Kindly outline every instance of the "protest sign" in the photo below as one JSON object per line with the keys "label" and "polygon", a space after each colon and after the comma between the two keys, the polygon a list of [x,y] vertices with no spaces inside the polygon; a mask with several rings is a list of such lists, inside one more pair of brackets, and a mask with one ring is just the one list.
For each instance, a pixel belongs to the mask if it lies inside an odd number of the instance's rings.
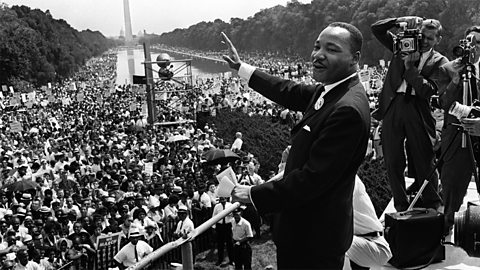
{"label": "protest sign", "polygon": [[153,175],[153,162],[146,162],[145,164],[144,162],[145,168],[145,173],[150,176]]}
{"label": "protest sign", "polygon": [[113,233],[115,234],[102,235],[98,236],[96,244],[97,245],[96,268],[98,270],[102,269],[106,270],[112,268],[116,266],[115,262],[114,257],[118,252],[120,248],[120,233]]}
{"label": "protest sign", "polygon": [[10,126],[11,132],[15,132],[19,133],[23,132],[23,128],[21,123],[17,121],[15,121],[10,124]]}
{"label": "protest sign", "polygon": [[76,96],[76,98],[78,102],[82,102],[84,99],[84,94],[83,92],[79,92]]}
{"label": "protest sign", "polygon": [[129,111],[131,111],[132,112],[137,110],[137,106],[136,103],[132,103],[131,105],[130,103]]}

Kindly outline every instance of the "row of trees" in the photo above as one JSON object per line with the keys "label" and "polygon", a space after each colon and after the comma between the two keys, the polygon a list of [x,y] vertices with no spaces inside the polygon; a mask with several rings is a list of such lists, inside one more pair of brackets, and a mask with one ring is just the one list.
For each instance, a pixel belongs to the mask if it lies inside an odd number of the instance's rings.
{"label": "row of trees", "polygon": [[84,64],[89,58],[99,55],[111,47],[115,45],[113,41],[106,38],[98,31],[85,30],[80,32],[70,26],[66,21],[53,18],[48,10],[44,12],[38,9],[31,9],[25,6],[12,6],[11,8],[4,4],[0,4],[0,84],[11,84],[17,82],[27,82],[37,85],[44,85],[49,82],[60,80],[69,76],[80,66]]}
{"label": "row of trees", "polygon": [[218,19],[212,22],[201,22],[186,29],[178,29],[153,38],[152,43],[161,43],[173,46],[180,46],[194,49],[220,51],[226,48],[220,42],[220,32],[224,31],[232,40],[238,49],[248,51],[264,51],[281,53],[290,55],[297,54],[302,57],[306,57],[310,55],[314,40],[322,29],[332,22],[339,21],[352,23],[360,29],[364,36],[363,61],[367,64],[375,64],[380,59],[387,59],[391,56],[372,35],[369,26],[380,19],[410,15],[439,19],[444,27],[445,31],[443,40],[437,49],[447,56],[451,56],[451,50],[458,42],[462,38],[464,30],[471,25],[480,24],[480,1],[476,0],[313,0],[308,4],[302,4],[296,0],[292,0],[285,6],[276,6],[272,8],[262,10],[245,20],[233,17],[228,23]]}

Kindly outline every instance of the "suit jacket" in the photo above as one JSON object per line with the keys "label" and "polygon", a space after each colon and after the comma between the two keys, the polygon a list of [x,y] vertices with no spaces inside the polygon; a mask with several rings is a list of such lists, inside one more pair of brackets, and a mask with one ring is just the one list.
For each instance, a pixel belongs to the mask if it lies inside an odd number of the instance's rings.
{"label": "suit jacket", "polygon": [[278,213],[274,229],[274,240],[277,246],[278,268],[301,268],[318,269],[323,265],[318,265],[319,258],[333,256],[342,256],[351,244],[353,232],[353,222],[352,197],[356,172],[366,153],[370,124],[369,105],[364,88],[356,76],[338,85],[324,96],[324,105],[317,111],[313,107],[322,86],[304,85],[271,76],[256,69],[249,81],[249,86],[273,101],[290,109],[305,112],[304,118],[291,130],[291,148],[286,164],[283,180],[252,187],[251,192],[252,201],[260,214],[271,213]]}
{"label": "suit jacket", "polygon": [[[403,80],[412,86],[415,91],[414,101],[416,105],[429,134],[435,138],[435,120],[431,113],[430,100],[432,95],[437,94],[437,85],[434,80],[439,76],[439,67],[449,61],[446,57],[435,51],[433,51],[428,58],[420,73],[415,66],[408,70],[405,69],[404,60],[394,55],[391,60],[382,90],[379,96],[379,108],[371,115],[378,120],[382,120],[388,110],[391,103],[396,96],[396,92]],[[381,20],[375,23],[371,26],[372,32],[379,41],[387,48],[393,52],[394,35],[389,30],[396,25],[396,18],[389,19]]]}

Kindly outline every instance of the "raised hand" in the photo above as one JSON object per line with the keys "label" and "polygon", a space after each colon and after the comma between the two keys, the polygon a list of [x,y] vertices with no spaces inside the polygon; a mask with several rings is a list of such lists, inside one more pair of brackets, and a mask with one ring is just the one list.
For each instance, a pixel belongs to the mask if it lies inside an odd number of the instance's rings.
{"label": "raised hand", "polygon": [[222,43],[224,43],[228,46],[229,54],[230,55],[223,55],[222,58],[227,62],[230,67],[230,68],[234,69],[238,71],[240,67],[241,63],[238,53],[236,49],[233,45],[229,38],[228,38],[224,32],[221,33],[223,39]]}

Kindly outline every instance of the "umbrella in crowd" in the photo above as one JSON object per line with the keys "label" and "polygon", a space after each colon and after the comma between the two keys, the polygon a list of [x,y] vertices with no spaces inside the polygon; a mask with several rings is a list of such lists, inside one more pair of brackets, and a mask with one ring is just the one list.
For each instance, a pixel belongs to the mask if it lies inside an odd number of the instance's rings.
{"label": "umbrella in crowd", "polygon": [[203,154],[203,158],[206,160],[205,165],[224,164],[228,163],[229,162],[234,162],[240,158],[237,154],[232,151],[228,149],[212,149]]}
{"label": "umbrella in crowd", "polygon": [[173,142],[184,141],[189,140],[189,138],[183,135],[174,135],[170,137],[167,140],[167,142]]}
{"label": "umbrella in crowd", "polygon": [[37,183],[31,180],[21,180],[5,186],[5,189],[10,192],[20,191],[33,190],[37,189],[39,186]]}

